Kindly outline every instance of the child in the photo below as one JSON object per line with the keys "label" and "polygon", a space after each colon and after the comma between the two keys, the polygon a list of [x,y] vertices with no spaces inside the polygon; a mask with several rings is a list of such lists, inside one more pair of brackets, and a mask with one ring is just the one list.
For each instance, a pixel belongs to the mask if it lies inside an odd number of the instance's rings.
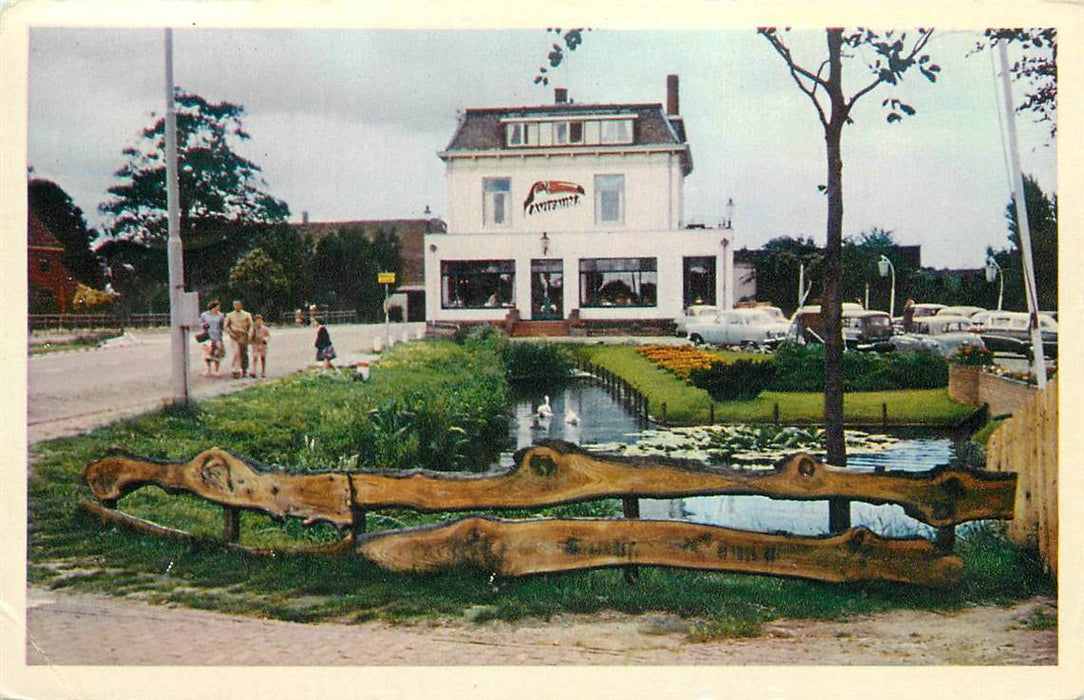
{"label": "child", "polygon": [[256,377],[256,365],[260,364],[260,377],[266,377],[266,363],[267,345],[268,339],[271,333],[261,314],[255,314],[253,318],[254,322],[251,345],[252,359],[250,377]]}
{"label": "child", "polygon": [[332,368],[331,360],[335,358],[336,354],[328,331],[322,318],[317,317],[313,320],[317,328],[317,332],[315,344],[316,350],[316,360],[324,362],[324,368],[328,369]]}
{"label": "child", "polygon": [[219,369],[221,361],[225,354],[223,342],[223,331],[225,315],[221,313],[221,306],[218,300],[212,300],[207,307],[207,311],[203,312],[200,317],[203,329],[209,338],[203,345],[203,352],[206,365],[204,376],[207,377],[212,375],[216,377],[220,376]]}

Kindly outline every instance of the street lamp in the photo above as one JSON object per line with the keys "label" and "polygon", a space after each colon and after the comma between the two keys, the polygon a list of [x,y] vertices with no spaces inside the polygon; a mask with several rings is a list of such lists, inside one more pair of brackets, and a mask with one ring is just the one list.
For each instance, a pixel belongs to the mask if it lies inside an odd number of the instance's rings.
{"label": "street lamp", "polygon": [[890,310],[889,308],[890,317],[894,317],[895,284],[896,285],[894,265],[886,256],[882,254],[878,262],[878,268],[881,277],[888,277],[891,272]]}
{"label": "street lamp", "polygon": [[543,232],[540,239],[542,254],[545,257],[548,253],[550,241],[547,232]]}
{"label": "street lamp", "polygon": [[1003,270],[993,257],[988,257],[985,269],[986,279],[988,283],[993,283],[996,279],[1000,278],[997,309],[998,311],[1002,310],[1004,283]]}
{"label": "street lamp", "polygon": [[732,229],[733,217],[735,205],[732,198],[728,198],[725,208],[725,218],[722,224],[722,228],[728,230]]}

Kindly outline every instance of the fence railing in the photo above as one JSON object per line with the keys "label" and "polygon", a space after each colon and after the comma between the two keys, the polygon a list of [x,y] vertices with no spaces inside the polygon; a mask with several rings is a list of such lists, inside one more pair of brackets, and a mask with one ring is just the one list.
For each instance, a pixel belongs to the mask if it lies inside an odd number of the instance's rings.
{"label": "fence railing", "polygon": [[1008,527],[1008,536],[1018,543],[1037,547],[1046,568],[1056,576],[1058,560],[1058,377],[1054,376],[1042,391],[1035,394],[991,435],[987,444],[987,469],[996,472],[1015,472],[1018,476],[1018,489],[1016,494],[1015,517]]}
{"label": "fence railing", "polygon": [[666,425],[665,403],[660,404],[658,413],[653,420],[650,412],[651,406],[647,396],[622,377],[603,367],[594,364],[583,358],[577,358],[576,363],[577,369],[584,373],[589,375],[618,403],[631,413],[645,422],[654,420],[662,425]]}
{"label": "fence railing", "polygon": [[[146,485],[157,485],[169,494],[188,492],[223,507],[225,547],[240,547],[240,510],[333,523],[343,531],[344,539],[321,550],[354,553],[392,571],[432,571],[470,565],[501,577],[613,566],[623,566],[633,579],[636,566],[651,565],[780,575],[831,581],[879,579],[935,586],[948,586],[959,580],[964,563],[952,550],[952,537],[893,539],[857,527],[828,537],[752,532],[686,522],[638,520],[638,499],[737,494],[800,500],[843,498],[901,505],[906,513],[945,532],[970,519],[1012,518],[1016,475],[942,466],[926,472],[865,472],[829,467],[800,452],[770,469],[745,470],[702,466],[685,461],[602,457],[561,441],[544,441],[516,453],[514,467],[504,472],[474,475],[422,471],[290,473],[267,469],[223,449],[209,449],[186,463],[165,463],[116,452],[88,466],[83,477],[98,501],[84,501],[82,506],[104,520],[162,536],[194,540],[193,535],[142,520],[116,510],[120,498]],[[511,520],[471,517],[439,525],[366,533],[366,513],[374,509],[399,507],[428,512],[542,507],[607,498],[624,500],[624,519],[553,519]]]}
{"label": "fence railing", "polygon": [[169,313],[159,314],[149,313],[147,314],[131,314],[126,316],[113,314],[32,314],[28,315],[28,322],[29,330],[54,330],[58,331],[87,329],[91,330],[105,328],[111,329],[168,326],[170,322],[170,317]]}

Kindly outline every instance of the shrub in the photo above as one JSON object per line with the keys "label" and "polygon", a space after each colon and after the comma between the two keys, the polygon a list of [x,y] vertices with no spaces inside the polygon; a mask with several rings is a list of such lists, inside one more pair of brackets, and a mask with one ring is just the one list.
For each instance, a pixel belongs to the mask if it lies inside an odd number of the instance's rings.
{"label": "shrub", "polygon": [[[948,362],[940,356],[929,353],[893,353],[884,355],[860,352],[846,352],[843,359],[845,391],[878,391],[902,389],[928,389],[945,387],[948,381]],[[777,391],[802,391],[811,392],[824,390],[824,348],[819,345],[806,346],[787,344],[777,350],[772,361],[776,373],[771,388]]]}
{"label": "shrub", "polygon": [[721,401],[737,399],[751,399],[756,397],[771,384],[775,373],[775,368],[771,363],[746,360],[738,360],[732,363],[713,362],[708,369],[696,368],[691,370],[690,377],[693,385],[708,392],[713,400]]}
{"label": "shrub", "polygon": [[967,366],[987,366],[995,364],[993,354],[990,350],[983,346],[975,346],[967,345],[962,347],[952,356],[951,360],[956,364]]}
{"label": "shrub", "polygon": [[573,370],[573,363],[570,353],[563,347],[549,343],[517,342],[511,343],[505,354],[505,361],[508,377],[517,381],[545,382],[558,381],[568,378]]}

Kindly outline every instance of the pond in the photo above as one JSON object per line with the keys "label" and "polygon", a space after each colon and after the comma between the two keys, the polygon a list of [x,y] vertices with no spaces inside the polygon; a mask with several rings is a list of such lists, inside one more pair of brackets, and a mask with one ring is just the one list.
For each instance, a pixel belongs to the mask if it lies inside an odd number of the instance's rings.
{"label": "pond", "polygon": [[[543,438],[562,439],[603,454],[677,457],[706,459],[710,451],[717,457],[710,463],[731,466],[767,466],[783,456],[803,449],[817,455],[817,449],[805,446],[817,438],[817,429],[763,429],[764,434],[775,435],[778,446],[772,450],[732,448],[719,457],[720,432],[732,444],[761,429],[754,427],[675,428],[671,429],[650,428],[614,401],[604,389],[588,380],[579,380],[547,390],[519,392],[514,398],[508,451],[501,455],[501,466],[511,466],[513,450],[524,448]],[[644,519],[678,519],[763,532],[783,531],[804,535],[828,534],[828,502],[776,500],[760,496],[715,496],[677,499],[641,499],[640,512]],[[865,470],[883,469],[919,471],[956,461],[955,439],[944,432],[917,432],[913,430],[882,435],[848,431],[848,467]],[[900,506],[851,502],[852,526],[865,526],[882,535],[896,537],[919,535],[932,538],[935,530],[906,515]],[[548,401],[553,415],[549,419],[539,418],[538,408]],[[566,420],[571,412],[578,420]]]}

